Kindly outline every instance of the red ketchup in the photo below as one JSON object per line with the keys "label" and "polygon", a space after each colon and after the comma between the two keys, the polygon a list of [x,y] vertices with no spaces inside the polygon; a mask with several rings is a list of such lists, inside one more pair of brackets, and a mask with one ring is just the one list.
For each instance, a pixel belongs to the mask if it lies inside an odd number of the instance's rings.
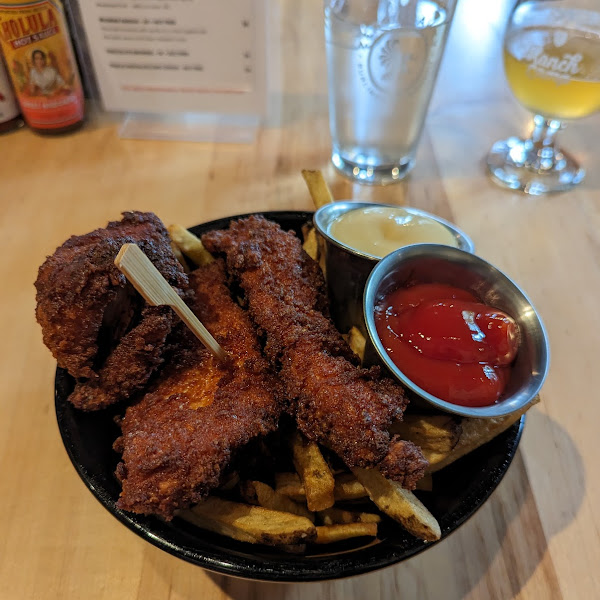
{"label": "red ketchup", "polygon": [[501,395],[510,376],[510,366],[517,353],[519,341],[518,326],[511,317],[496,309],[479,302],[475,296],[465,290],[442,284],[418,284],[411,287],[395,290],[383,298],[375,309],[375,323],[382,343],[392,360],[410,380],[429,393],[450,403],[466,406],[487,406],[495,403]]}

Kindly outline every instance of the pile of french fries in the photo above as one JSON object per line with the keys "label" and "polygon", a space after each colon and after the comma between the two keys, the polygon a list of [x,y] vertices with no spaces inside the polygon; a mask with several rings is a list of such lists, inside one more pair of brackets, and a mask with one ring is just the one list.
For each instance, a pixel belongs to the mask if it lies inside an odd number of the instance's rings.
{"label": "pile of french fries", "polygon": [[[430,542],[441,539],[441,529],[436,519],[415,494],[386,478],[376,469],[357,468],[340,470],[325,450],[296,430],[292,430],[285,440],[293,470],[271,473],[266,482],[257,478],[241,478],[236,472],[210,497],[188,510],[180,511],[179,516],[199,527],[240,541],[275,546],[292,553],[303,553],[309,544],[327,544],[359,537],[377,537],[379,526],[384,526],[383,514],[399,523],[415,537]],[[432,474],[491,440],[517,422],[526,410],[539,401],[539,397],[523,410],[501,418],[485,419],[463,418],[446,414],[405,414],[403,421],[392,424],[391,433],[418,445],[429,462],[428,472],[418,486],[420,490],[435,491]],[[168,228],[174,251],[187,270],[214,260],[198,238],[181,225],[174,225]],[[332,200],[328,187],[319,171],[302,171],[316,208]],[[304,231],[304,248],[315,260],[319,260],[319,246],[314,228],[308,226]],[[362,360],[366,340],[355,327],[347,335],[348,343]],[[373,508],[364,511],[365,501]]]}

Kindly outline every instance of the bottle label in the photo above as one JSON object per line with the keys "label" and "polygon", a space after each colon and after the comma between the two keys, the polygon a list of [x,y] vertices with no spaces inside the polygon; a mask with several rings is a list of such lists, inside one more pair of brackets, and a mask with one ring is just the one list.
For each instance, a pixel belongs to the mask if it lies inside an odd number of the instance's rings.
{"label": "bottle label", "polygon": [[30,126],[40,129],[57,129],[82,121],[84,107],[83,92],[61,4],[53,0],[43,0],[12,4],[0,0],[0,41],[13,84],[23,115]]}
{"label": "bottle label", "polygon": [[8,121],[16,117],[20,112],[11,87],[8,77],[0,60],[0,124]]}

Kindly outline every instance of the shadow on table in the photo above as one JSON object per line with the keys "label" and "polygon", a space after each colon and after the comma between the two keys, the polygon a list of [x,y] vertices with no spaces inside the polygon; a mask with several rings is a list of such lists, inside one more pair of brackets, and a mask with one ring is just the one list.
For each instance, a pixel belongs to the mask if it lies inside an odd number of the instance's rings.
{"label": "shadow on table", "polygon": [[547,539],[565,528],[577,515],[585,490],[585,475],[582,460],[570,436],[559,424],[539,412],[535,417],[535,427],[545,433],[542,444],[558,448],[561,453],[570,456],[570,470],[567,476],[553,472],[553,464],[548,465],[549,476],[556,481],[553,491],[553,529],[544,532],[521,451],[517,454],[511,467],[498,489],[472,519],[443,541],[429,550],[399,565],[366,575],[328,582],[297,584],[260,583],[211,574],[211,578],[222,590],[225,598],[236,600],[292,600],[306,598],[325,600],[352,598],[382,599],[387,598],[426,598],[451,600],[462,598],[477,590],[476,596],[488,599],[516,597],[535,571],[539,571],[538,591],[547,599],[560,597],[558,580],[552,562],[547,555]]}

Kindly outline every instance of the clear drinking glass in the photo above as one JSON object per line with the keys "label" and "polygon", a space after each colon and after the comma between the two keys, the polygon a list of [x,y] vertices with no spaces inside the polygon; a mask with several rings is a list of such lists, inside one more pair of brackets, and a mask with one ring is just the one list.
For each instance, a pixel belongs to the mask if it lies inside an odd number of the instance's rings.
{"label": "clear drinking glass", "polygon": [[534,114],[534,126],[530,137],[525,140],[513,137],[495,143],[487,157],[487,165],[493,180],[501,185],[536,195],[569,189],[582,181],[586,171],[568,153],[556,146],[555,139],[565,120],[578,119],[588,116],[600,109],[600,0],[522,0],[517,2],[511,14],[504,37],[504,63],[507,80],[517,100]]}
{"label": "clear drinking glass", "polygon": [[328,73],[330,129],[332,140],[332,162],[339,171],[358,182],[376,184],[392,183],[405,177],[414,165],[415,155],[457,0],[325,0],[325,33]]}

